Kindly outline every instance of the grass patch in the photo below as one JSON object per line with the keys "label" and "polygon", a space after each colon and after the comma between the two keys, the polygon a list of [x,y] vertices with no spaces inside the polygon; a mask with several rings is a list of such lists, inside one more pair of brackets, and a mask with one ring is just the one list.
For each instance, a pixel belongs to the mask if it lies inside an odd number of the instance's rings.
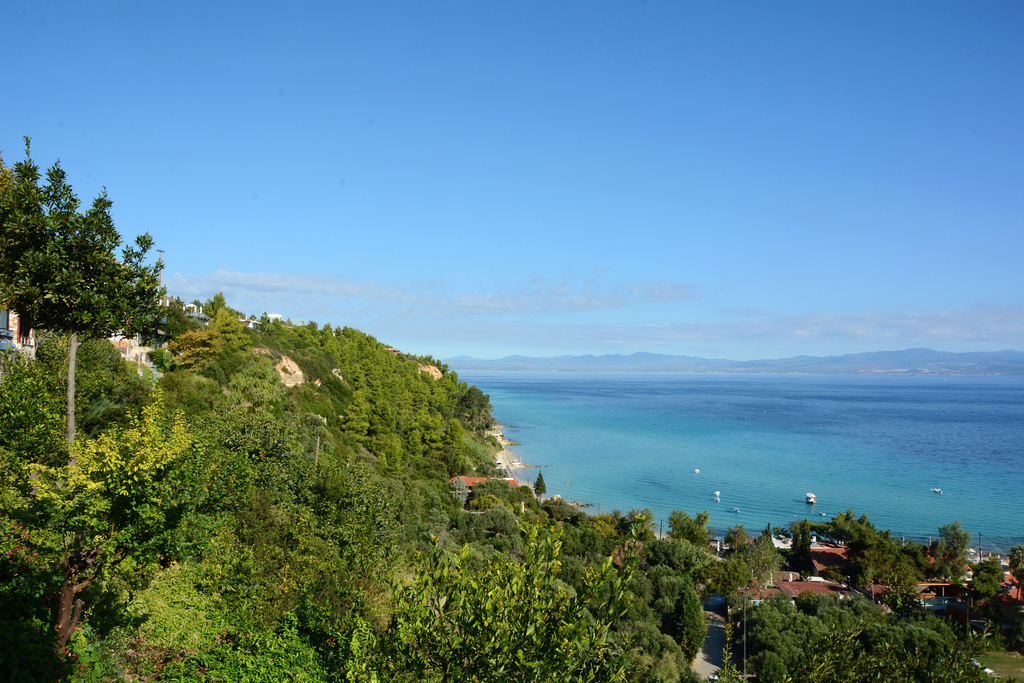
{"label": "grass patch", "polygon": [[175,565],[159,574],[149,589],[140,593],[129,609],[142,623],[138,633],[142,638],[155,646],[183,650],[193,650],[211,642],[227,627],[223,620],[223,612],[218,608],[216,597],[199,589],[192,568],[186,565]]}
{"label": "grass patch", "polygon": [[1020,679],[1024,679],[1024,656],[1017,653],[991,652],[976,656],[976,660],[984,666],[991,669],[1001,676],[1011,678]]}

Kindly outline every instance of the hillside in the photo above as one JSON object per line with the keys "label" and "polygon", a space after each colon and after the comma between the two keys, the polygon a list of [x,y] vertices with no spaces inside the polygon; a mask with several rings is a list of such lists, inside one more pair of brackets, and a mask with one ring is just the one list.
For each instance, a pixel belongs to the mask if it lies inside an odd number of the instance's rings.
{"label": "hillside", "polygon": [[[159,377],[140,377],[107,340],[89,340],[78,349],[78,438],[69,449],[62,426],[69,337],[45,334],[35,356],[7,359],[0,390],[0,672],[2,680],[263,681],[624,681],[647,683],[699,680],[689,666],[704,643],[708,627],[701,596],[732,596],[753,581],[765,585],[783,569],[804,571],[812,533],[849,543],[850,562],[837,577],[851,584],[882,575],[901,591],[924,578],[963,568],[961,549],[896,544],[862,517],[839,515],[829,523],[800,522],[774,533],[792,536],[791,549],[777,550],[767,531],[748,545],[743,527],[730,528],[731,552],[719,556],[709,543],[707,513],[674,511],[662,538],[646,509],[588,515],[559,498],[541,499],[528,486],[511,486],[494,463],[499,449],[488,397],[434,358],[409,356],[356,329],[262,320],[250,330],[219,296],[204,305],[209,323],[185,317],[179,301],[163,312],[172,342],[152,355]],[[783,639],[766,630],[750,653],[762,680],[848,680],[863,665],[883,680],[918,680],[934,669],[981,681],[969,658],[977,650],[932,615],[892,602],[889,612],[851,592],[847,602],[801,596],[799,619],[783,601],[762,613],[774,626],[789,618],[803,635]],[[818,664],[834,667],[835,679],[800,677]],[[726,661],[721,680],[739,681],[737,668]],[[878,640],[856,640],[856,634],[870,627]],[[841,639],[827,637],[829,627],[846,629]]]}

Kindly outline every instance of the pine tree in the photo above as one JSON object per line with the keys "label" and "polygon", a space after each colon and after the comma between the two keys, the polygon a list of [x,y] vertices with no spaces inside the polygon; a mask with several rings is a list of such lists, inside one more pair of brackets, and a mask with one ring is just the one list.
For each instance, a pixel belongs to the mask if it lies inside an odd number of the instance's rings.
{"label": "pine tree", "polygon": [[543,496],[546,492],[546,487],[542,473],[538,473],[538,476],[533,488],[535,493],[538,497]]}

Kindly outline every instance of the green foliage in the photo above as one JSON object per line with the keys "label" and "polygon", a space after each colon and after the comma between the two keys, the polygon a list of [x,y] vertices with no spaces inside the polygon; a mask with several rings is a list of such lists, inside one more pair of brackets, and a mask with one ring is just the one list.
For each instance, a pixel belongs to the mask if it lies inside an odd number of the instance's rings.
{"label": "green foliage", "polygon": [[975,641],[959,641],[949,628],[935,618],[887,616],[867,600],[837,600],[832,597],[809,594],[798,599],[798,609],[785,601],[768,601],[748,611],[746,629],[748,664],[758,676],[758,680],[803,682],[834,681],[982,681],[985,676],[969,662],[978,645]]}
{"label": "green foliage", "polygon": [[676,633],[676,637],[687,660],[692,661],[700,650],[707,635],[708,625],[699,597],[691,581],[685,578],[681,593],[675,602],[672,618]]}
{"label": "green foliage", "polygon": [[230,379],[228,386],[229,390],[228,395],[230,401],[237,404],[246,403],[256,408],[270,407],[278,403],[285,397],[286,387],[282,384],[280,376],[269,358],[263,357],[249,365]]}
{"label": "green foliage", "polygon": [[682,510],[674,510],[670,513],[669,522],[669,536],[674,539],[685,540],[694,546],[700,548],[707,548],[711,533],[709,527],[709,515],[707,510],[697,514],[696,518],[692,518]]}
{"label": "green foliage", "polygon": [[533,491],[538,497],[544,495],[547,491],[542,472],[538,472],[538,475],[533,487]]}
{"label": "green foliage", "polygon": [[970,584],[971,589],[975,596],[982,600],[994,597],[999,591],[1004,578],[999,559],[991,557],[988,559],[971,566],[973,577]]}
{"label": "green foliage", "polygon": [[766,531],[757,537],[754,542],[745,546],[743,554],[746,562],[751,571],[754,581],[761,585],[769,585],[773,576],[777,575],[783,564],[783,558],[774,545],[770,533]]}
{"label": "green foliage", "polygon": [[[22,495],[27,493],[28,471],[21,466],[29,462],[61,463],[66,461],[66,441],[62,439],[63,413],[59,392],[53,377],[38,363],[24,356],[16,356],[6,362],[0,386],[0,465],[3,469],[3,480],[16,487]],[[10,489],[5,489],[4,494],[15,493]]]}
{"label": "green foliage", "polygon": [[738,526],[729,527],[725,536],[725,543],[735,552],[745,551],[749,536],[743,525],[736,525]]}
{"label": "green foliage", "polygon": [[398,586],[392,626],[378,641],[376,669],[382,680],[476,680],[483,681],[516,680],[598,681],[624,680],[625,660],[610,638],[609,625],[626,610],[625,591],[637,559],[632,555],[618,571],[608,558],[598,570],[587,572],[581,592],[570,591],[558,578],[560,544],[558,530],[543,535],[535,528],[528,530],[522,563],[492,562],[475,576],[463,571],[469,549],[453,555],[437,547],[418,565],[412,583]]}
{"label": "green foliage", "polygon": [[213,330],[192,330],[182,334],[169,344],[170,350],[177,354],[177,363],[182,369],[199,371],[206,367],[220,356],[224,346],[222,338]]}
{"label": "green foliage", "polygon": [[26,326],[68,333],[71,337],[68,371],[67,435],[69,442],[75,438],[75,355],[79,339],[104,338],[119,331],[129,335],[149,329],[157,317],[162,261],[150,266],[143,264],[153,243],[148,233],[136,238],[134,246],[126,246],[117,254],[121,241],[110,212],[112,204],[105,192],[94,200],[90,209],[80,213],[80,204],[58,162],[48,170],[45,185],[40,185],[41,173],[29,155],[29,141],[26,137],[26,160],[15,164],[11,181],[0,195],[0,307],[18,311]]}
{"label": "green foliage", "polygon": [[[812,565],[810,551],[812,542],[811,525],[807,520],[799,520],[791,523],[790,528],[792,539],[790,555],[790,563],[793,569],[802,573],[808,572]],[[852,560],[857,554],[856,550],[857,546],[855,542],[850,554]]]}
{"label": "green foliage", "polygon": [[235,313],[226,308],[219,308],[212,316],[211,327],[217,333],[227,349],[231,349],[239,351],[247,349],[253,345],[253,341],[247,329],[241,322]]}
{"label": "green foliage", "polygon": [[299,630],[298,618],[290,612],[275,629],[226,633],[207,648],[194,654],[161,660],[158,668],[153,671],[158,680],[173,681],[211,680],[216,681],[280,681],[290,683],[324,683],[338,679],[323,667],[319,653]]}
{"label": "green foliage", "polygon": [[735,592],[738,588],[748,585],[751,579],[750,569],[740,556],[734,554],[724,561],[713,564],[705,574],[705,593],[711,595],[719,595],[726,596]]}
{"label": "green foliage", "polygon": [[226,307],[226,300],[222,292],[218,292],[212,299],[208,299],[202,306],[203,312],[213,320],[217,317],[218,313]]}
{"label": "green foliage", "polygon": [[177,367],[178,363],[167,349],[155,348],[148,353],[149,360],[156,366],[157,370],[163,373],[168,373]]}
{"label": "green foliage", "polygon": [[1024,585],[1024,545],[1018,544],[1011,547],[1008,558],[1009,566],[1011,572],[1015,578],[1018,586],[1018,592],[1020,591],[1020,587]]}
{"label": "green foliage", "polygon": [[0,300],[6,308],[16,309],[31,326],[102,338],[120,330],[130,334],[147,328],[156,316],[161,263],[151,266],[142,265],[153,242],[147,234],[137,237],[134,247],[125,247],[119,257],[114,251],[122,244],[109,211],[112,203],[104,193],[95,199],[89,211],[79,212],[80,204],[58,162],[48,170],[46,185],[40,185],[41,173],[31,158],[26,137],[26,160],[15,164],[12,181],[0,197]]}
{"label": "green foliage", "polygon": [[935,577],[944,580],[948,580],[957,583],[961,582],[966,572],[967,562],[967,552],[971,538],[970,534],[962,528],[961,524],[958,520],[953,523],[945,525],[939,528],[939,538],[933,542],[931,549],[932,556],[934,560],[932,571]]}
{"label": "green foliage", "polygon": [[467,427],[479,436],[482,437],[487,429],[493,426],[494,421],[491,415],[491,407],[488,396],[482,393],[479,388],[472,386],[465,389],[458,398],[458,409],[463,420]]}
{"label": "green foliage", "polygon": [[129,429],[82,443],[75,447],[72,460],[64,466],[29,463],[34,494],[30,505],[35,516],[46,520],[46,525],[68,549],[62,560],[65,566],[63,586],[59,597],[56,628],[63,646],[77,627],[81,612],[79,593],[104,571],[114,568],[128,557],[138,561],[159,550],[161,539],[173,526],[167,498],[174,495],[168,485],[167,474],[172,464],[194,447],[181,421],[169,427],[164,426],[159,402],[144,409],[141,419],[133,420]]}
{"label": "green foliage", "polygon": [[48,551],[46,542],[40,542],[40,533],[6,516],[0,515],[0,678],[11,681],[34,681],[57,675],[67,667],[51,628],[49,615],[52,604],[52,596],[60,590],[59,572]]}
{"label": "green foliage", "polygon": [[894,609],[911,605],[916,596],[916,584],[924,578],[925,569],[931,564],[926,556],[924,547],[919,544],[894,540],[888,531],[880,532],[875,529],[866,516],[855,517],[852,510],[836,515],[826,529],[805,521],[801,522],[808,537],[812,530],[844,543],[846,547],[846,556],[851,562],[848,572],[851,581],[866,586],[881,580],[892,583],[896,590],[886,600],[893,602],[889,606]]}
{"label": "green foliage", "polygon": [[[129,427],[129,420],[151,401],[150,388],[110,342],[104,338],[83,341],[76,351],[76,410],[77,432],[90,437],[112,429]],[[63,375],[66,370],[70,349],[70,338],[64,335],[48,334],[38,345],[36,356],[44,371],[55,377]]]}
{"label": "green foliage", "polygon": [[919,605],[920,593],[919,584],[922,577],[916,568],[907,559],[900,557],[892,565],[881,574],[881,581],[886,586],[881,598],[882,603],[898,614],[904,614],[916,610]]}

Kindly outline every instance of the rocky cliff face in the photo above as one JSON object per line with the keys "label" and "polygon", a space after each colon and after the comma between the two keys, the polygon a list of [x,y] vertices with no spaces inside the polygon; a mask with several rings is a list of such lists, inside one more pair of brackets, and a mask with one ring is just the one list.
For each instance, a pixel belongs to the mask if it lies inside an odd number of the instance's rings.
{"label": "rocky cliff face", "polygon": [[419,364],[418,368],[421,373],[426,373],[432,376],[436,380],[441,379],[442,373],[438,367]]}

